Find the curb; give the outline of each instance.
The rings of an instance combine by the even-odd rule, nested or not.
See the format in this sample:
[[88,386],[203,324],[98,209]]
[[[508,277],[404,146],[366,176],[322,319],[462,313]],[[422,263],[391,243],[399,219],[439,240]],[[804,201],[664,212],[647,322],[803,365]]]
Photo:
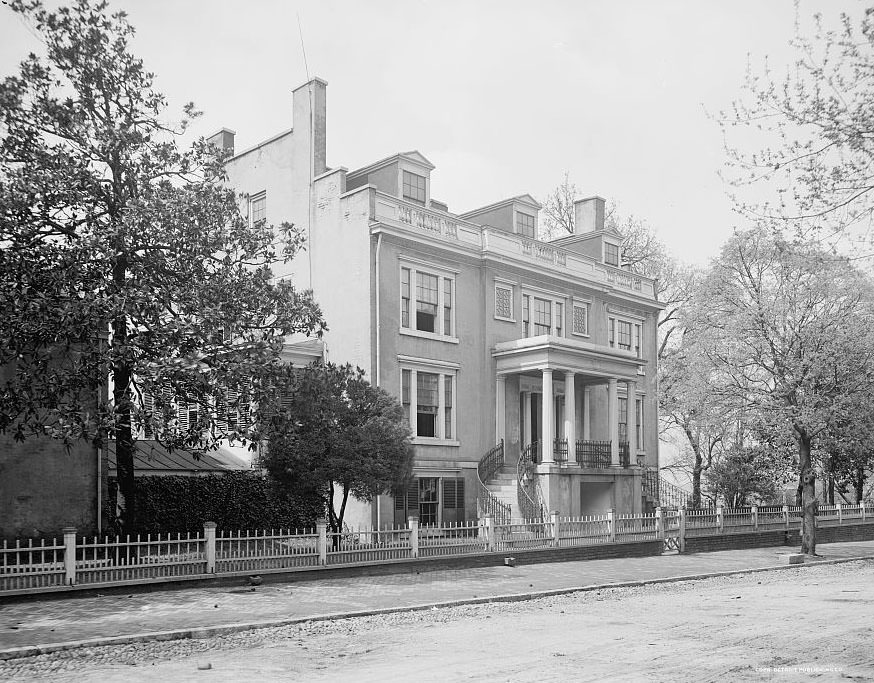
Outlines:
[[77,649],[132,644],[143,642],[197,639],[225,635],[258,629],[283,627],[308,622],[326,621],[420,611],[501,602],[517,602],[580,592],[589,592],[614,588],[640,587],[649,585],[701,580],[711,578],[785,570],[794,570],[810,566],[831,565],[859,561],[874,561],[874,557],[870,555],[818,560],[802,564],[782,565],[629,581],[595,584],[583,586],[513,594],[509,594],[394,607],[306,616],[257,622],[251,622],[117,636],[94,638],[81,640],[20,647],[0,650],[0,661],[16,659]]

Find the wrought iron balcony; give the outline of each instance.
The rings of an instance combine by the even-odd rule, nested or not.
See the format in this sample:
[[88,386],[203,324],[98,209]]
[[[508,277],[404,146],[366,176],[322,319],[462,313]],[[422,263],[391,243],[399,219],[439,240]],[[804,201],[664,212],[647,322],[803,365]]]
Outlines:
[[576,441],[576,462],[584,467],[593,468],[607,468],[611,466],[611,441]]

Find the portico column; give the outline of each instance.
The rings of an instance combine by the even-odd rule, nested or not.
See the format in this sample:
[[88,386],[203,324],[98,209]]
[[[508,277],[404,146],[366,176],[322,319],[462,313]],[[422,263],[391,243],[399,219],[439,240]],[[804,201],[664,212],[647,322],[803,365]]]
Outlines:
[[524,394],[524,403],[523,407],[524,413],[523,420],[524,428],[524,432],[526,443],[521,444],[523,448],[529,444],[533,443],[535,439],[532,433],[532,395],[530,391],[526,391]]
[[547,463],[554,463],[553,446],[553,432],[554,428],[553,407],[553,378],[551,369],[544,369],[542,372],[542,422],[541,429],[543,441],[541,446],[542,454],[542,462]]
[[576,404],[575,387],[575,373],[571,372],[565,372],[565,397],[564,420],[564,436],[567,441],[568,449],[568,462],[575,462],[575,457],[576,430],[575,423]]
[[495,443],[498,444],[504,439],[505,435],[506,414],[505,407],[506,385],[506,378],[503,374],[496,377],[496,398],[495,407],[496,411],[495,418]]
[[627,424],[629,456],[629,460],[631,464],[635,464],[637,454],[636,405],[636,381],[626,381],[627,393]]
[[618,407],[618,400],[617,379],[611,377],[608,384],[608,420],[611,445],[611,464],[615,466],[620,466],[619,449]]
[[590,406],[591,396],[591,390],[588,385],[584,387],[583,394],[582,419],[582,424],[583,434],[582,438],[585,442],[591,440]]

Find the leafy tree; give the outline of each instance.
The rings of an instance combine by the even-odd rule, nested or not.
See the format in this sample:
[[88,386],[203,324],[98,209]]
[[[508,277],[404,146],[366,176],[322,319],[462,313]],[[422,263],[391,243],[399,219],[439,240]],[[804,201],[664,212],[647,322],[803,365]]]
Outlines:
[[774,72],[766,61],[762,69],[749,69],[742,93],[730,111],[722,112],[719,121],[724,133],[730,167],[729,178],[736,187],[753,185],[756,190],[765,190],[764,201],[757,197],[737,198],[738,209],[754,219],[777,223],[778,227],[795,227],[801,235],[824,239],[850,232],[869,237],[874,207],[874,180],[870,171],[874,156],[874,110],[871,106],[874,78],[874,14],[868,7],[859,18],[841,12],[838,28],[829,28],[823,15],[815,14],[810,36],[799,19],[793,44],[797,57],[783,75]]
[[802,551],[815,555],[815,473],[812,448],[816,441],[835,429],[841,420],[848,419],[858,405],[858,397],[868,394],[874,374],[874,345],[870,331],[874,322],[874,299],[870,281],[844,259],[814,247],[786,241],[763,229],[736,234],[723,248],[694,303],[700,321],[690,342],[701,346],[712,368],[708,381],[715,400],[742,410],[760,433],[769,435],[774,442],[794,440],[798,457],[799,504],[804,506]]
[[[175,127],[162,119],[167,102],[154,86],[155,78],[128,49],[134,30],[122,12],[109,15],[106,3],[81,0],[55,11],[47,11],[38,0],[11,0],[8,7],[31,24],[45,45],[45,57],[30,54],[0,88],[0,364],[15,369],[0,390],[0,429],[11,430],[17,440],[47,432],[66,441],[115,439],[125,528],[137,527],[132,448],[140,427],[149,427],[166,445],[208,448],[218,437],[252,438],[254,434],[239,428],[226,435],[215,429],[216,388],[250,383],[252,401],[269,380],[285,335],[295,332],[310,333],[321,328],[320,313],[309,292],[297,292],[288,282],[272,283],[271,263],[293,256],[301,242],[291,225],[280,226],[285,242],[279,253],[274,229],[250,225],[240,211],[240,199],[226,184],[221,157],[201,139],[182,151],[176,141],[196,112],[191,104]],[[197,418],[187,425],[175,419],[174,401],[197,406]]]
[[377,495],[395,491],[411,477],[413,454],[405,411],[398,401],[384,390],[374,387],[365,379],[363,370],[346,365],[316,364],[288,372],[280,407],[273,419],[264,465],[271,477],[297,491],[312,491],[321,497],[332,532],[341,532],[349,495],[369,502]]
[[705,475],[706,485],[709,495],[715,500],[722,499],[728,507],[736,508],[756,503],[775,503],[778,496],[781,470],[766,447],[754,446],[748,447],[732,448],[714,462]]

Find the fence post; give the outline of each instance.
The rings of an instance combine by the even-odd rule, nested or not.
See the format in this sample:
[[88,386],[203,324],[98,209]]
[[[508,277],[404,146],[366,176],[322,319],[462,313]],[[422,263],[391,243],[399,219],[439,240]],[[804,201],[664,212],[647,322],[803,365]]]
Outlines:
[[317,548],[319,559],[319,565],[324,566],[327,564],[327,524],[326,520],[322,519],[316,521],[317,541]]
[[487,549],[490,553],[496,551],[495,529],[494,520],[491,514],[486,514],[484,518]]
[[758,531],[758,506],[754,504],[751,508],[751,513],[754,531]]
[[418,558],[419,554],[419,541],[418,537],[419,525],[419,521],[417,517],[412,516],[408,518],[408,522],[410,533],[410,540],[411,558]]
[[724,533],[724,523],[723,506],[717,506],[716,513],[717,511],[717,530],[719,534]]
[[62,531],[64,535],[64,544],[65,550],[64,554],[65,576],[65,581],[67,585],[74,585],[76,581],[76,527],[65,527]]
[[607,520],[609,539],[609,543],[615,543],[616,539],[616,534],[615,521],[614,510],[610,509],[607,513]]
[[203,526],[205,541],[206,567],[206,573],[210,574],[214,574],[216,570],[216,531],[217,523],[210,521],[206,521]]
[[551,519],[552,531],[552,539],[553,547],[559,547],[559,515],[558,511],[552,511],[550,515]]
[[785,503],[782,508],[783,515],[785,528],[787,531],[790,527],[789,516],[789,506]]
[[837,504],[837,509],[839,525],[843,525],[843,504]]
[[680,553],[684,553],[686,545],[686,510],[685,506],[681,506],[678,511],[678,547]]
[[655,508],[655,519],[656,523],[657,539],[663,541],[665,538],[665,533],[664,520],[662,510],[660,506]]

